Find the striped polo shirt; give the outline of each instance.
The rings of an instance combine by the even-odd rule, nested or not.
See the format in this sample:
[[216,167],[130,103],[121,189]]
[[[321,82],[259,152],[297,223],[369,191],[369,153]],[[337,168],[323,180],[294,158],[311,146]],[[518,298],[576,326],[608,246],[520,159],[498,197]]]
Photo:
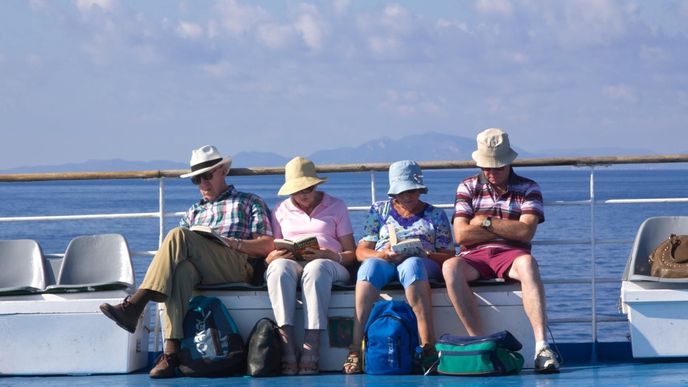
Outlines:
[[[520,216],[524,214],[534,214],[539,218],[538,224],[545,221],[542,193],[538,184],[533,180],[517,175],[512,168],[507,185],[507,191],[498,197],[494,188],[487,180],[482,172],[474,176],[466,178],[459,184],[456,194],[453,219],[459,217],[470,219],[477,215],[490,216],[494,218],[515,220],[519,220]],[[516,247],[530,250],[532,244],[500,238],[473,246],[468,246],[469,249],[474,249],[488,247]]]

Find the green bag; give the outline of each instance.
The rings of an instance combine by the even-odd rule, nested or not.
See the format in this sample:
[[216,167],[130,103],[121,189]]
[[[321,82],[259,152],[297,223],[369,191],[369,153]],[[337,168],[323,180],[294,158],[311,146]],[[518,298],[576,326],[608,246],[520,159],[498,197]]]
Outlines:
[[435,346],[439,357],[436,371],[441,374],[470,376],[471,375],[500,375],[517,374],[523,368],[524,358],[518,351],[522,348],[521,343],[509,332],[505,330],[491,335],[483,336],[456,336],[445,334],[441,336]]

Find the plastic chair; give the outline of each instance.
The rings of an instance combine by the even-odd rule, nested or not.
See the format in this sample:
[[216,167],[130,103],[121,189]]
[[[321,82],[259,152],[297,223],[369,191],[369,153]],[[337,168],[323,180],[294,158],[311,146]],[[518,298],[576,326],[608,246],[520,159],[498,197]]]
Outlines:
[[71,240],[66,250],[59,272],[56,285],[47,286],[47,290],[80,290],[84,288],[88,290],[118,289],[132,287],[134,283],[134,275],[132,262],[127,243],[124,237],[119,234],[100,234],[88,236],[79,236]]
[[662,217],[652,217],[645,220],[639,228],[630,254],[627,263],[624,274],[624,280],[637,281],[646,281],[665,282],[688,283],[688,278],[661,278],[650,276],[650,269],[649,256],[659,244],[670,236],[670,234],[684,235],[688,234],[688,216],[664,216]]
[[0,241],[0,293],[34,293],[43,291],[46,285],[46,279],[44,265],[44,258],[39,244],[34,240],[23,239],[25,240],[4,240]]

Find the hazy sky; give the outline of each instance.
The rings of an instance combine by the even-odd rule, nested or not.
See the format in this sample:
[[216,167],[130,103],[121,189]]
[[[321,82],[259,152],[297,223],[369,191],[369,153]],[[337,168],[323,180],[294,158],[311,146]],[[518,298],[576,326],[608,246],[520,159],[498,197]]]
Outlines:
[[688,152],[688,1],[617,1],[595,0],[561,1],[514,0],[440,1],[225,1],[2,0],[0,8],[0,169],[24,165],[67,163],[99,158],[188,160],[191,148],[214,142],[224,154],[263,150],[289,156],[335,147],[357,145],[372,139],[433,131],[471,137],[486,127],[501,127],[509,132],[513,143],[530,151],[554,148],[609,147],[644,148],[658,153]]

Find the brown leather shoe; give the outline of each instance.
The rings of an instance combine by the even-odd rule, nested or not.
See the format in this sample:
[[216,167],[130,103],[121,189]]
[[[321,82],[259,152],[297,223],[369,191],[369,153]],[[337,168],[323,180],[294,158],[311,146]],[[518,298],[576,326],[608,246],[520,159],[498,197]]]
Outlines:
[[114,321],[117,325],[131,333],[135,333],[141,311],[129,302],[129,295],[120,304],[113,306],[106,303],[100,305],[100,309],[104,315]]
[[162,353],[158,358],[155,365],[148,374],[152,378],[170,378],[177,377],[177,368],[180,363],[179,358],[176,353],[168,354]]

